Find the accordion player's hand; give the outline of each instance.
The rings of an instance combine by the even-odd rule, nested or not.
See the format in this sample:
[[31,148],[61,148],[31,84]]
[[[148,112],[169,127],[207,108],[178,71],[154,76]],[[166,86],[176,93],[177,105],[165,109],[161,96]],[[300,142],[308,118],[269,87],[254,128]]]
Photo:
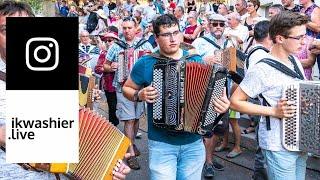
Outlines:
[[224,88],[222,97],[220,99],[216,98],[215,97],[213,104],[214,102],[214,106],[215,110],[216,111],[221,114],[221,113],[225,113],[229,108],[230,106],[230,102],[226,94],[226,88]]
[[289,102],[286,98],[282,98],[278,101],[277,106],[275,109],[275,117],[282,118],[289,118],[294,116],[296,111],[297,106],[294,106],[294,102],[290,101]]
[[[114,168],[112,174],[113,172],[113,178],[111,179],[116,180],[124,180],[128,174],[129,174],[131,170],[130,167],[125,164],[122,160],[118,160],[118,161],[115,167]],[[128,153],[124,156],[127,158],[131,157],[130,156],[130,154]]]
[[140,100],[145,101],[148,103],[154,103],[156,100],[158,96],[158,92],[157,91],[154,87],[150,86],[146,87],[140,90],[138,94]]

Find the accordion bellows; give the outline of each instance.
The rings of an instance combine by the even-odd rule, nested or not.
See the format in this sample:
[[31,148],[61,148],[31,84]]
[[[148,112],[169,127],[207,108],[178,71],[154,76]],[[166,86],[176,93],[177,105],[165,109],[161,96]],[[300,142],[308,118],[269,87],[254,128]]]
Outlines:
[[[88,109],[81,109],[79,116],[79,163],[67,164],[58,164],[54,163],[50,164],[46,170],[50,172],[57,173],[65,173],[75,179],[88,180],[99,180],[103,179],[110,180],[112,179],[112,171],[116,164],[118,159],[122,159],[124,156],[130,144],[130,141],[123,133],[104,118],[96,113]],[[37,168],[37,164],[31,164],[32,166]]]
[[95,85],[95,78],[96,77],[92,76],[92,71],[91,69],[81,65],[79,65],[79,105],[82,107],[87,107],[91,109],[93,108],[92,99],[93,89]]
[[202,64],[194,62],[177,61],[173,60],[169,61],[159,61],[154,65],[153,80],[153,85],[159,94],[158,100],[153,105],[153,124],[158,127],[180,131],[184,131],[204,135],[213,130],[214,126],[218,123],[215,121],[218,114],[214,111],[213,100],[215,97],[220,98],[226,83],[226,72],[225,68]]
[[292,118],[283,118],[282,123],[282,143],[285,149],[292,151],[300,151],[309,152],[320,156],[320,82],[314,81],[302,81],[296,83],[290,84],[285,87],[283,93],[286,98],[290,101],[294,101],[297,108],[296,112]]

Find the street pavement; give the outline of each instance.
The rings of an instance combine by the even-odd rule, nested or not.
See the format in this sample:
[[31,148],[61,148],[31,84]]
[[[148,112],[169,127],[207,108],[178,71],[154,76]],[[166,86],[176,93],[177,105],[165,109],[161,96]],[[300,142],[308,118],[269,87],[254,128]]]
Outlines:
[[[220,163],[225,166],[224,171],[216,171],[214,178],[216,180],[250,180],[252,176],[253,172],[254,156],[254,151],[244,148],[242,148],[243,153],[239,156],[233,159],[226,158],[226,154],[229,152],[219,152],[214,156],[214,160]],[[135,145],[136,144],[141,153],[141,154],[138,158],[141,168],[140,170],[132,170],[130,174],[127,176],[127,180],[146,180],[150,179],[148,165],[148,158],[147,123],[145,117],[140,120],[140,126],[139,131],[142,135],[141,137],[135,140]],[[312,166],[317,168],[311,168],[307,169],[306,180],[320,180],[320,171],[319,169],[320,159],[313,160]],[[107,106],[104,99],[94,104],[96,110],[102,115],[108,117]],[[119,129],[123,131],[123,123],[118,124]],[[233,144],[230,143],[229,145],[231,148]]]

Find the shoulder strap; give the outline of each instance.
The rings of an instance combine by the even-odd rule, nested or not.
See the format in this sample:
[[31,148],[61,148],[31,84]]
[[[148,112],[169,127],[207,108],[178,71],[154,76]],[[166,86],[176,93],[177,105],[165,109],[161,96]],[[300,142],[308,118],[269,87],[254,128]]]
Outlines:
[[200,37],[202,38],[209,42],[210,44],[214,45],[217,49],[221,49],[221,47],[213,41],[207,37]]
[[118,45],[123,49],[128,49],[128,44],[125,42],[121,40],[116,40],[118,41],[113,42]]
[[143,38],[139,40],[139,41],[134,47],[135,51],[137,49],[147,42],[149,41]]
[[[263,93],[259,94],[259,96],[262,100],[262,104],[263,106],[267,106],[271,107],[271,106],[263,96],[262,94]],[[268,131],[271,130],[270,116],[265,116],[266,118],[266,127]]]
[[[261,60],[257,63],[265,63],[276,69],[285,74],[294,78],[297,78],[302,80],[304,79],[303,76],[300,75],[300,73],[295,72],[291,70],[291,69],[279,62],[275,60],[269,58],[265,58]],[[294,65],[295,67],[295,64]]]
[[249,64],[249,59],[254,52],[260,49],[263,50],[268,53],[270,51],[268,49],[262,46],[255,46],[257,47],[253,47],[251,50],[250,49],[246,58],[246,66],[248,70]]
[[291,56],[290,54],[289,59],[294,66],[294,68],[295,72],[299,74],[300,78],[298,79],[304,80],[304,77],[297,64],[293,56]]
[[6,82],[6,73],[5,73],[1,71],[0,72],[0,80]]

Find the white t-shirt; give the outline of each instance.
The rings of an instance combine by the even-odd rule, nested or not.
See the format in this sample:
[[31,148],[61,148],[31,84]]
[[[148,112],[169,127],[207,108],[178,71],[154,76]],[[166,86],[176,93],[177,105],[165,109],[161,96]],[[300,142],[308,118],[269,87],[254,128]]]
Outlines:
[[[282,96],[282,91],[285,84],[299,80],[287,75],[272,67],[265,63],[258,63],[254,65],[254,68],[249,68],[247,73],[243,80],[240,84],[241,89],[250,97],[253,98],[257,97],[261,92],[263,96],[272,107],[276,106],[278,102]],[[270,120],[271,130],[268,131],[266,128],[266,122],[265,117],[261,117],[259,125],[259,144],[262,149],[274,151],[286,151],[283,147],[281,141],[281,120],[270,116]],[[299,60],[296,57],[295,60],[298,65],[301,72],[303,72],[302,66]],[[278,59],[266,53],[265,57],[277,60]],[[293,70],[293,65],[289,65],[284,64],[289,68]],[[278,60],[280,63],[282,62]]]
[[[245,43],[249,36],[249,32],[247,27],[241,24],[240,24],[235,28],[233,29],[229,27],[226,28],[224,32],[224,35],[231,35],[239,37],[243,42],[244,43]],[[229,42],[231,47],[232,46],[238,47],[238,43],[236,39],[237,38],[231,38],[231,42],[230,40]]]
[[[248,60],[249,62],[249,68],[245,65],[244,69],[245,75],[248,70],[249,69],[253,67],[256,63],[267,56],[268,54],[265,50],[261,49],[257,49],[259,50],[254,51],[250,56]],[[261,46],[263,47],[263,45],[256,43],[258,44],[253,45],[248,52],[250,52],[250,50],[256,47]]]

